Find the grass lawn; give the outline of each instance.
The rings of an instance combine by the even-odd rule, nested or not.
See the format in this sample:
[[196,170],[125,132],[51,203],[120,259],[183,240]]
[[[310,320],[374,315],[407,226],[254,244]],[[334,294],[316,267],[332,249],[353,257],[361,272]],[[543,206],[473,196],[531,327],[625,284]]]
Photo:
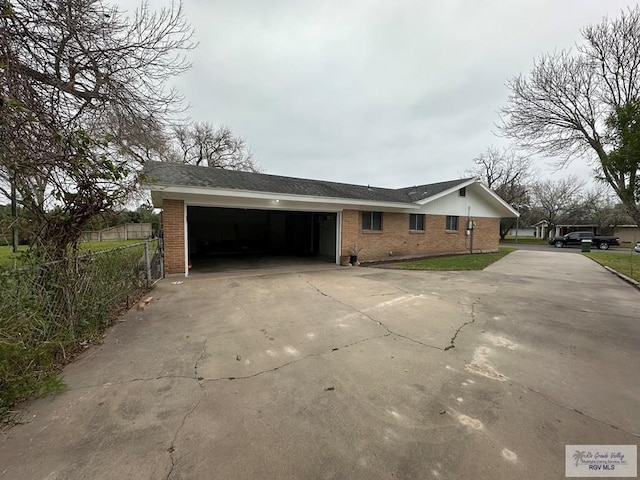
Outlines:
[[[79,244],[80,250],[86,252],[96,252],[133,244],[140,243],[144,240],[128,240],[126,241],[115,241],[93,242],[83,242]],[[29,247],[20,245],[17,254],[13,254],[11,246],[0,246],[0,267],[12,267],[14,264],[14,260],[19,265],[22,252],[26,251]]]
[[[518,244],[529,245],[548,245],[548,241],[544,238],[522,237],[518,236]],[[515,244],[515,237],[511,236],[507,236],[504,240],[500,240],[500,243],[507,244]]]
[[13,254],[11,246],[0,246],[0,267],[9,267],[13,266],[15,260],[19,261],[22,252],[27,250],[27,246],[19,246],[18,252],[17,254]]
[[582,254],[605,266],[607,266],[640,282],[640,254],[633,252],[629,252],[629,254],[624,254],[609,252],[594,252],[592,253],[584,253]]
[[450,271],[473,270],[481,270],[512,252],[516,250],[515,248],[499,248],[499,252],[495,253],[444,256],[427,258],[421,260],[398,263],[397,268],[413,270],[431,270]]

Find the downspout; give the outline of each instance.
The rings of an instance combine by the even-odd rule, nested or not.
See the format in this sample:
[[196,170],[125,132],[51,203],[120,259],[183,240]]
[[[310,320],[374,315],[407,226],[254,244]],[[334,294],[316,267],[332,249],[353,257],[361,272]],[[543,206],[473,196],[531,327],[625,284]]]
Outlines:
[[341,247],[342,231],[342,211],[338,211],[336,217],[336,242],[335,263],[340,266],[340,257],[342,249]]
[[189,277],[189,250],[188,227],[187,210],[187,206],[186,202],[183,202],[184,214],[183,212],[184,222],[184,265],[185,277]]

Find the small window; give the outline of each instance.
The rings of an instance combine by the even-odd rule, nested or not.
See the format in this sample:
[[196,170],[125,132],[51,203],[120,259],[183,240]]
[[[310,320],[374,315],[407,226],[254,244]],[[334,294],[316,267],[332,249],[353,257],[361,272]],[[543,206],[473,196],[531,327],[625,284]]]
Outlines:
[[382,212],[362,212],[362,230],[375,231],[382,231]]
[[459,189],[459,196],[461,197],[465,197],[466,195],[466,187],[463,187]]
[[457,216],[447,216],[446,219],[446,230],[455,231],[459,230],[458,229],[458,221],[459,217]]
[[409,223],[409,229],[413,231],[423,231],[425,230],[424,226],[425,222],[425,214],[410,214]]

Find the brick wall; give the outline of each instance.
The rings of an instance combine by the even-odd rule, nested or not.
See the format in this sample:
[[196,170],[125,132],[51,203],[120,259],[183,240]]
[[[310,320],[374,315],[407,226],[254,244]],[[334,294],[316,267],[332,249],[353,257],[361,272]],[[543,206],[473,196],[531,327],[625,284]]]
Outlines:
[[[343,214],[342,237],[342,255],[349,255],[351,246],[356,244],[363,249],[357,254],[360,261],[382,260],[399,257],[414,257],[469,252],[469,237],[465,235],[466,217],[459,217],[459,230],[455,232],[446,232],[445,227],[446,216],[436,215],[425,215],[425,232],[409,232],[409,214],[383,212],[382,231],[361,231],[361,212],[353,210],[344,210]],[[498,250],[500,218],[474,218],[476,225],[473,234],[473,253],[493,252]]]
[[184,204],[183,200],[175,200],[165,199],[163,202],[163,210],[162,214],[164,241],[165,259],[165,270],[167,274],[181,273],[185,272],[184,264],[185,260]]

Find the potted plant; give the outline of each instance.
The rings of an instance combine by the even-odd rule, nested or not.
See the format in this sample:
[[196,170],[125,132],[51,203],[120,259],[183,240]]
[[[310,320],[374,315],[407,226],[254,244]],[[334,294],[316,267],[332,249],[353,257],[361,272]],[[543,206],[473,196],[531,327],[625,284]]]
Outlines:
[[358,255],[359,251],[361,251],[363,247],[361,247],[356,244],[350,248],[350,264],[354,266],[359,264],[358,259]]

